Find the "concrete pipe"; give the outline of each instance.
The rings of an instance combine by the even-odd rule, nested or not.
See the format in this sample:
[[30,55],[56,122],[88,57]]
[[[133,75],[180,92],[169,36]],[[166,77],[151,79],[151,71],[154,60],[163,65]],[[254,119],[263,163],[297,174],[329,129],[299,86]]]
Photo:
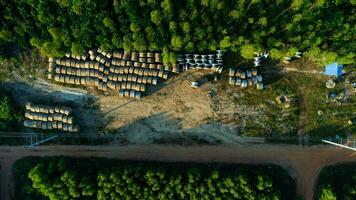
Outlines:
[[75,85],[80,85],[80,77],[75,76]]
[[99,70],[100,66],[100,65],[98,62],[94,62],[94,67],[92,67],[96,70]]
[[61,74],[65,75],[67,71],[67,68],[65,67],[61,67],[61,69],[60,74]]
[[158,81],[158,79],[155,75],[153,78],[152,76],[152,83],[153,85],[157,85]]
[[118,81],[118,75],[116,74],[113,75],[113,80],[111,81],[116,82]]
[[154,58],[147,58],[147,63],[154,63]]
[[118,66],[114,68],[114,72],[115,74],[119,74],[120,72],[120,66],[119,68]]
[[167,65],[165,65],[164,68],[165,71],[172,71],[171,67]]
[[141,92],[137,92],[136,90],[135,95],[135,99],[136,99],[140,100],[141,98]]
[[167,78],[168,80],[169,72],[168,71],[164,71],[162,78],[166,80]]
[[144,52],[140,52],[139,55],[140,58],[142,58],[146,57],[146,53]]
[[142,63],[141,66],[141,68],[148,68],[149,66],[150,65],[146,63]]
[[140,84],[140,90],[141,92],[145,92],[146,89],[145,84]]
[[68,116],[64,115],[63,114],[62,122],[64,123],[68,123]]
[[141,57],[140,59],[139,57],[139,62],[144,63],[148,62],[147,61],[147,59],[143,57]]
[[121,74],[119,74],[117,80],[119,81],[117,82],[122,82],[123,80],[123,75]]
[[25,118],[33,120],[33,117],[31,113],[29,112],[25,112]]
[[135,67],[131,66],[130,68],[129,66],[129,74],[133,74],[134,72]]
[[70,84],[75,84],[75,76],[70,76]]
[[52,113],[50,116],[49,114],[47,119],[49,122],[53,122],[54,120]]
[[56,113],[60,113],[60,107],[56,106],[55,108],[54,106],[54,112]]
[[84,86],[85,84],[86,86],[86,77],[81,77],[80,80],[80,84]]
[[120,97],[124,97],[124,90],[122,89],[119,90],[119,95]]
[[142,76],[138,76],[137,81],[137,83],[142,83]]
[[135,98],[135,90],[130,90],[130,96],[131,98]]
[[49,129],[47,127],[47,123],[42,123],[41,125],[41,129],[45,130]]
[[165,70],[159,70],[158,75],[158,77],[161,77],[162,79],[164,71]]
[[138,75],[134,74],[133,76],[132,74],[132,82],[137,82]]
[[105,75],[109,75],[110,73],[110,72],[109,68],[105,67],[107,68],[104,68],[104,73]]
[[121,88],[121,83],[115,83],[115,88],[113,89],[117,90],[120,90]]
[[152,84],[152,76],[147,76],[147,84]]
[[154,58],[155,56],[156,55],[152,52],[147,52],[147,57],[150,58]]
[[58,123],[57,121],[57,129],[62,130],[63,128],[63,122],[59,121]]
[[27,102],[25,106],[26,110],[30,110],[32,107],[32,103],[31,102]]
[[127,97],[129,97],[129,90],[125,90],[124,92],[124,96]]
[[105,66],[101,64],[99,64],[99,70],[98,68],[99,72],[104,72]]
[[59,74],[55,74],[54,79],[56,82],[60,82],[60,75]]
[[137,52],[132,52],[131,56],[131,60],[136,61],[138,58]]
[[68,125],[67,124],[63,124],[62,130],[66,132],[68,131]]
[[160,64],[157,64],[157,69],[162,70],[164,70],[165,69],[164,65]]
[[141,63],[139,62],[134,62],[134,67],[141,67]]

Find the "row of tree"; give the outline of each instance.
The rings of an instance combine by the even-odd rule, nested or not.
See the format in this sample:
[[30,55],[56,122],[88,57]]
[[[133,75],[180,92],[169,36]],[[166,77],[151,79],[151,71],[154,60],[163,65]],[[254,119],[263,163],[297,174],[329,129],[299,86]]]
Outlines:
[[319,177],[319,182],[317,190],[317,199],[322,200],[336,200],[340,199],[345,200],[352,200],[356,199],[356,163],[348,163],[350,164],[345,164],[326,167],[321,173]]
[[[311,58],[321,63],[337,60],[343,63],[352,63],[355,58],[355,27],[356,21],[354,0],[321,0],[317,1],[307,0],[267,0],[263,1],[259,0],[151,0],[103,0],[99,1],[77,0],[73,1],[65,0],[14,0],[12,1],[1,1],[0,15],[0,52],[4,54],[4,46],[11,44],[17,44],[21,47],[31,46],[39,49],[42,54],[48,56],[62,56],[65,52],[70,51],[75,54],[81,54],[92,48],[138,50],[189,52],[204,52],[222,49],[238,52],[245,58],[251,58],[254,51],[270,50],[272,58],[279,59],[287,55],[292,55],[299,50],[304,51]],[[173,61],[175,56],[170,59],[167,55],[165,62]]]
[[20,111],[17,109],[13,101],[13,100],[8,94],[4,92],[2,88],[0,86],[0,132],[3,131],[17,131],[20,126],[20,122],[22,118]]
[[217,167],[212,166],[181,164],[147,163],[132,163],[113,161],[90,159],[81,160],[69,158],[51,158],[41,160],[29,168],[27,172],[30,181],[21,181],[21,187],[26,188],[30,192],[34,190],[41,195],[36,197],[38,199],[46,197],[52,200],[79,199],[96,199],[100,200],[113,199],[275,199],[293,199],[295,194],[295,188],[294,181],[289,177],[285,171],[278,167],[274,166],[224,166]]

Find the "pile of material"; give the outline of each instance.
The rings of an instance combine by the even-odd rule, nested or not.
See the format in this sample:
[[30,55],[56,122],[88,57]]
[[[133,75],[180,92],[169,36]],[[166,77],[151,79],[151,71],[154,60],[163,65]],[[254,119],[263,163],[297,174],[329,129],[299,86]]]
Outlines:
[[296,59],[298,59],[302,58],[303,54],[302,52],[297,51],[294,56],[287,56],[283,58],[283,62],[286,64],[288,64],[292,61]]
[[217,50],[217,54],[208,54],[204,55],[200,54],[182,54],[178,55],[178,65],[182,68],[186,70],[190,68],[205,69],[213,69],[218,70],[218,68],[222,68],[223,64],[223,53],[221,50]]
[[262,66],[262,62],[264,61],[268,58],[269,54],[267,53],[255,53],[254,60],[254,67],[260,67]]
[[262,75],[260,74],[258,74],[258,70],[255,68],[254,68],[251,70],[241,70],[236,67],[232,68],[230,68],[229,73],[229,84],[232,85],[240,86],[244,88],[249,86],[256,85],[257,89],[263,89]]
[[120,94],[124,93],[128,90],[131,95],[126,96],[139,99],[146,90],[146,85],[157,85],[160,81],[160,79],[167,80],[171,71],[177,71],[163,65],[161,53],[145,52],[134,52],[118,51],[108,52],[98,49],[97,51],[93,50],[88,51],[89,56],[73,56],[70,54],[66,54],[66,58],[57,59],[49,58],[49,64],[48,69],[49,73],[48,78],[50,79],[54,78],[54,81],[57,82],[76,85],[97,87],[100,90],[105,92],[110,89],[116,91]]
[[46,130],[51,130],[56,129],[61,130],[67,132],[79,132],[79,126],[74,125],[74,120],[72,116],[72,109],[68,107],[52,106],[53,107],[41,105],[34,105],[31,103],[27,103],[26,108],[24,125],[25,127],[41,129]]
[[290,108],[291,106],[291,102],[292,102],[290,97],[288,97],[285,95],[280,95],[276,97],[276,99],[275,97],[276,103],[281,105],[285,108]]

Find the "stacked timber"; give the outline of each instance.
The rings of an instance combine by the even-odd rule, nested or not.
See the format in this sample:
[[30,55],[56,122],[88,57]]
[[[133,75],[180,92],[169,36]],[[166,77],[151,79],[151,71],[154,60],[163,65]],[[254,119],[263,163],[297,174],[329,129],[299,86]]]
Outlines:
[[85,56],[85,59],[68,54],[63,58],[53,59],[55,58],[49,58],[48,72],[49,71],[48,79],[54,79],[55,82],[79,86],[94,87],[104,92],[109,90],[118,91],[125,90],[136,91],[135,95],[123,95],[119,96],[130,97],[139,99],[146,90],[146,85],[156,85],[160,82],[168,79],[171,71],[178,72],[175,68],[171,68],[163,65],[162,61],[163,61],[161,53],[150,52],[122,51],[115,50],[111,52],[100,49],[87,51],[89,56]]
[[74,125],[74,120],[72,114],[72,109],[68,107],[60,106],[53,106],[37,105],[29,102],[26,104],[26,108],[24,125],[25,127],[41,129],[46,130],[58,129],[67,132],[79,132],[79,126]]

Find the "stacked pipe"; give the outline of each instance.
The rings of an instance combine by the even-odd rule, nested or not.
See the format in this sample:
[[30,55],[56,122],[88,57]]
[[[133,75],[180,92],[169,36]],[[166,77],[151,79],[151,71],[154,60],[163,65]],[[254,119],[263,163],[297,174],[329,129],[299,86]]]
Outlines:
[[267,53],[256,53],[255,51],[254,62],[254,67],[258,67],[262,66],[262,62],[264,61],[268,58],[269,54]]
[[74,124],[74,120],[72,114],[72,109],[68,107],[58,106],[53,106],[35,105],[30,102],[26,104],[26,108],[24,125],[25,127],[41,129],[46,130],[51,130],[55,129],[62,130],[66,132],[79,132],[79,126]]
[[[218,70],[218,69],[223,67],[223,53],[221,50],[217,50],[217,54],[182,54],[178,55],[178,65],[173,67],[174,70],[179,70],[180,67],[186,70],[189,68],[206,69],[213,69]],[[178,68],[178,69],[176,69],[174,68]]]
[[232,68],[230,68],[229,73],[229,84],[232,85],[240,86],[244,88],[249,86],[256,85],[257,89],[263,89],[262,75],[260,74],[258,74],[258,70],[255,68],[254,68],[251,70],[241,70],[236,67]]
[[283,62],[286,64],[288,64],[292,61],[296,59],[298,59],[302,58],[303,54],[302,52],[298,51],[297,51],[294,56],[287,56],[283,58]]
[[[75,56],[73,60],[70,55],[60,59],[49,58],[49,73],[50,71],[49,79],[53,77],[55,82],[76,85],[97,87],[99,90],[106,91],[109,89],[119,91],[122,89],[127,90],[133,90],[140,95],[135,95],[135,98],[141,97],[141,92],[145,92],[146,85],[157,85],[159,82],[159,78],[165,80],[169,78],[170,68],[162,64],[162,53],[144,52],[115,51],[110,52],[99,49],[95,50],[91,50],[88,52],[89,56],[89,61],[87,55],[85,60],[78,60]],[[130,95],[131,98],[134,95]]]

